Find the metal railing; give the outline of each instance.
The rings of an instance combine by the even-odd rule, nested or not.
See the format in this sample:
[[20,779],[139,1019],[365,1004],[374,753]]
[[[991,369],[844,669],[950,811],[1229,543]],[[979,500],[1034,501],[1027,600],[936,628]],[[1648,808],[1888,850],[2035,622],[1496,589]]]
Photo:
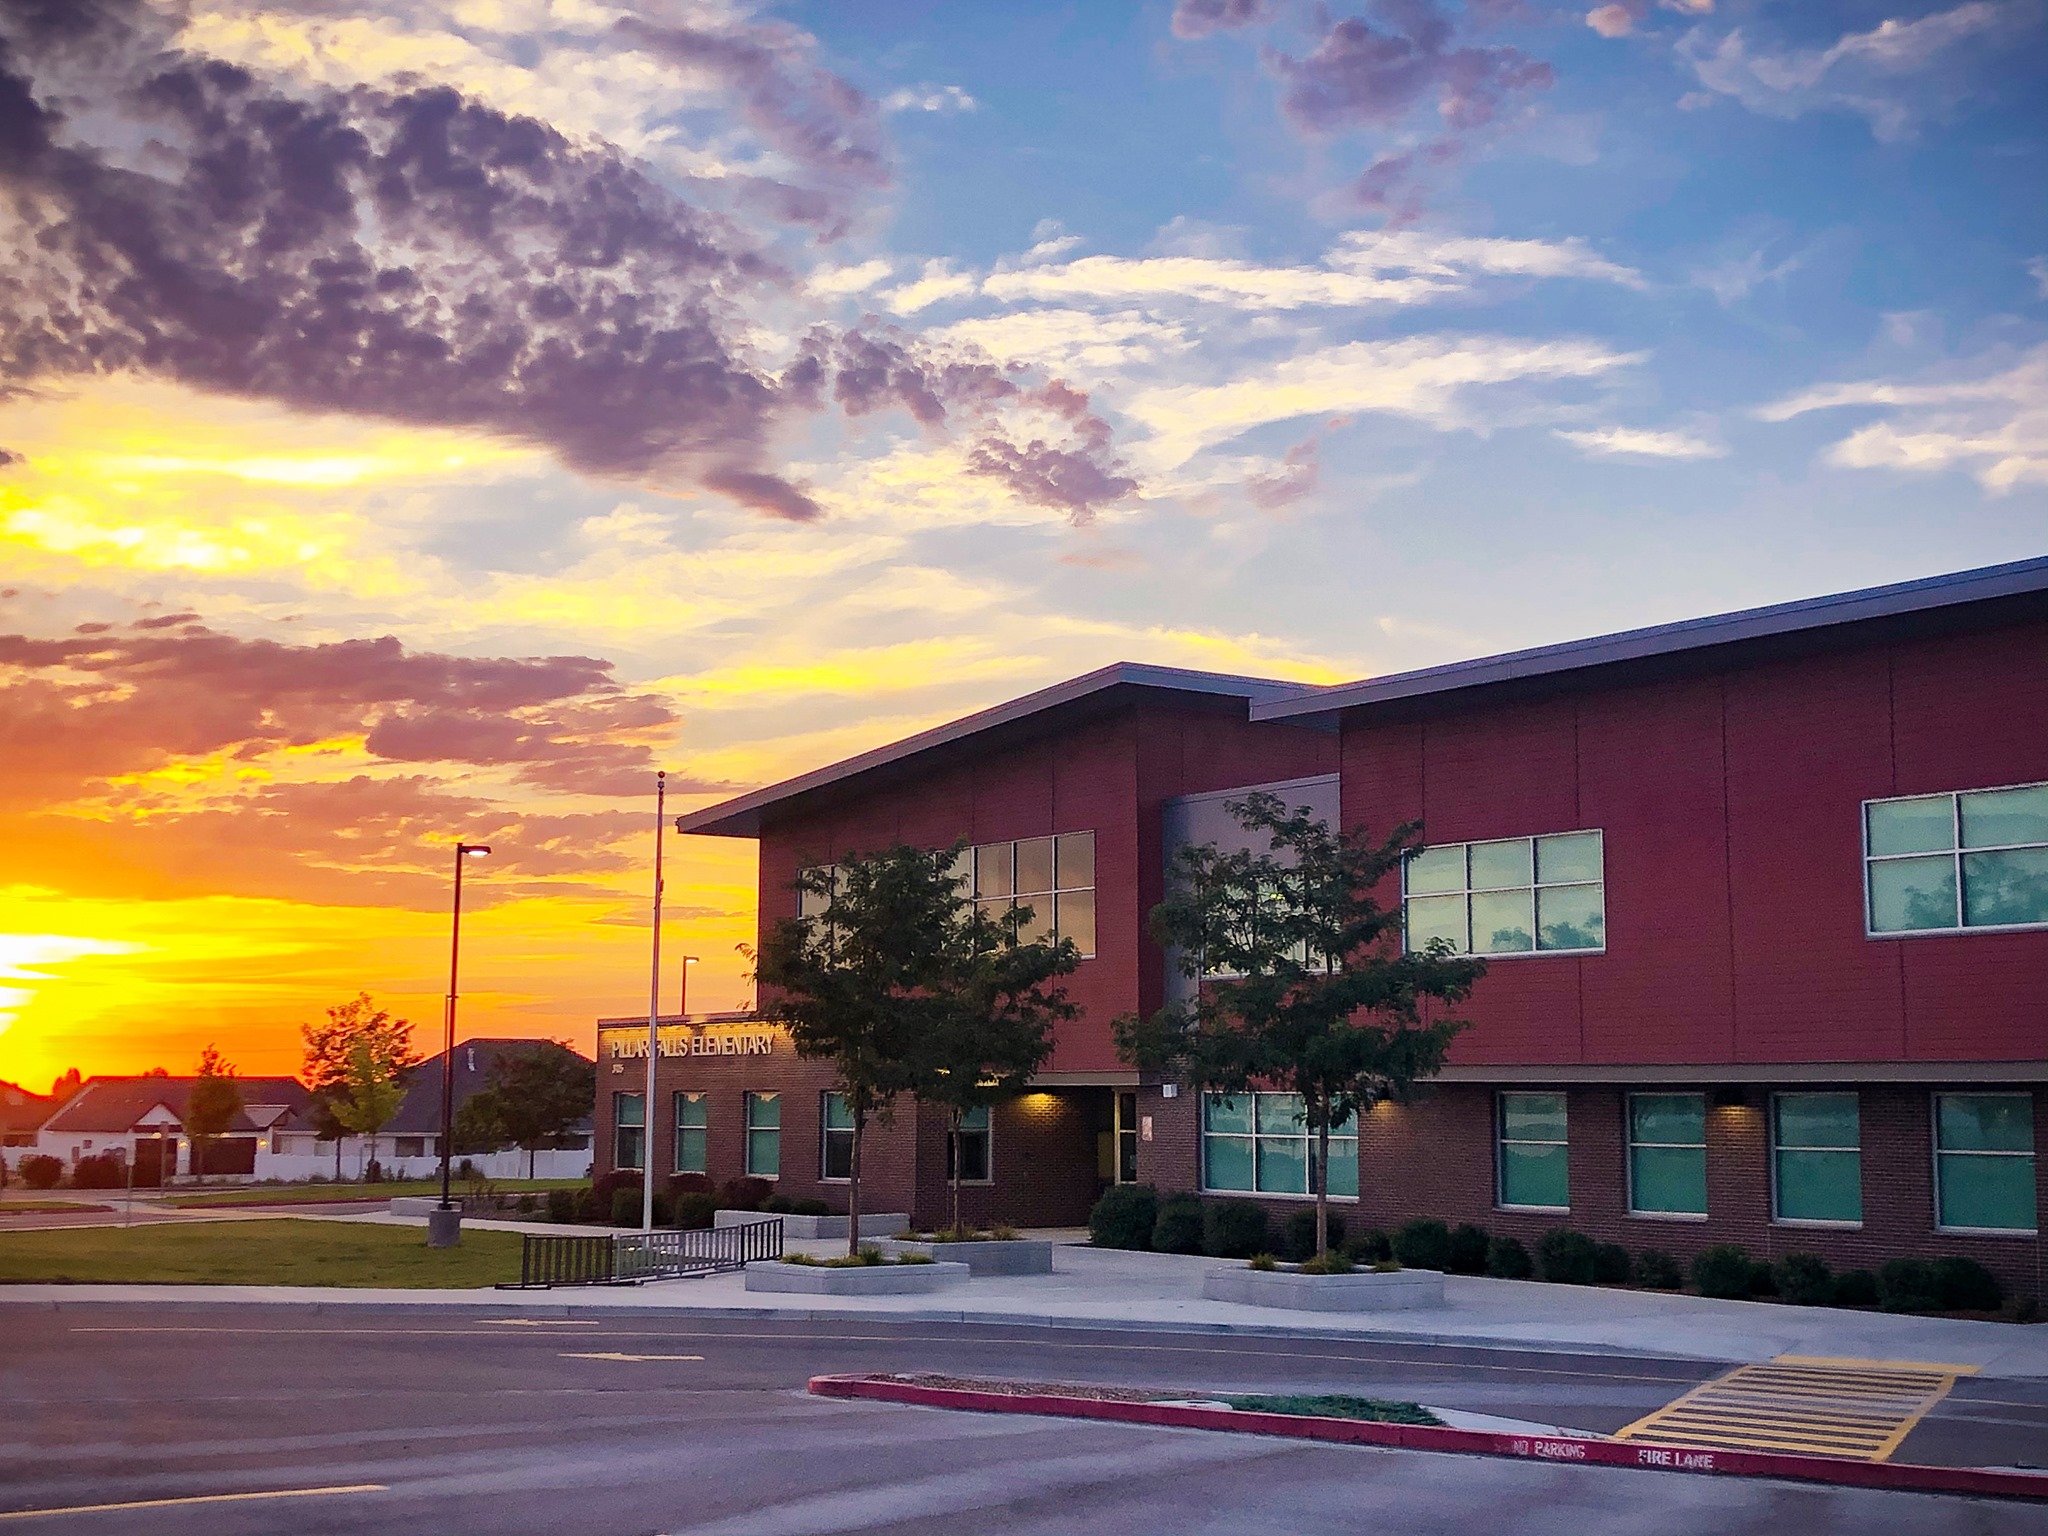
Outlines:
[[520,1281],[498,1287],[526,1289],[576,1285],[636,1284],[645,1280],[685,1277],[743,1268],[750,1261],[779,1258],[783,1251],[781,1220],[772,1218],[730,1227],[605,1235],[523,1234]]

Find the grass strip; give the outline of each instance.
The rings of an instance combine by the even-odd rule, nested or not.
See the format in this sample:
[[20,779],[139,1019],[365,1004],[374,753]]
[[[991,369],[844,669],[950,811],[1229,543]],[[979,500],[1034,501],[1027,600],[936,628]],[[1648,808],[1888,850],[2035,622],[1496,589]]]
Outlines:
[[424,1228],[389,1227],[278,1218],[230,1222],[166,1223],[141,1227],[11,1231],[0,1245],[0,1283],[89,1283],[233,1285],[284,1285],[445,1289],[484,1287],[519,1278],[520,1236],[509,1232],[466,1230],[454,1249],[428,1249]]
[[1441,1426],[1443,1421],[1417,1404],[1343,1395],[1227,1395],[1219,1399],[1237,1410],[1314,1417],[1334,1418],[1427,1427]]

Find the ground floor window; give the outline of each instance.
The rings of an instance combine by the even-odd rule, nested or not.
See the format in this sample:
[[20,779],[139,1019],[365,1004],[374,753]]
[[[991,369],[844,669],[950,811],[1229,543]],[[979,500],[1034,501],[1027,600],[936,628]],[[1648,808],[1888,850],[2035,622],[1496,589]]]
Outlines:
[[1773,1189],[1775,1219],[1860,1225],[1862,1205],[1859,1097],[1853,1092],[1836,1093],[1777,1093],[1772,1097]]
[[676,1173],[708,1173],[708,1102],[705,1093],[678,1092],[674,1096],[675,1143],[674,1158]]
[[1497,1147],[1498,1200],[1501,1206],[1561,1210],[1570,1208],[1567,1097],[1562,1092],[1502,1092],[1498,1098]]
[[614,1097],[614,1121],[615,1131],[614,1168],[637,1170],[644,1168],[645,1128],[645,1096],[640,1093],[616,1093]]
[[781,1130],[781,1096],[777,1093],[750,1093],[745,1094],[745,1173],[752,1177],[774,1178],[779,1176]]
[[[1307,1195],[1312,1193],[1308,1174],[1314,1136],[1305,1122],[1301,1095],[1276,1093],[1247,1093],[1232,1095],[1209,1094],[1203,1099],[1203,1186],[1210,1191]],[[1348,1120],[1330,1130],[1327,1192],[1334,1197],[1356,1198],[1358,1187],[1356,1121]]]
[[1707,1214],[1705,1095],[1692,1093],[1642,1093],[1629,1095],[1629,1208],[1633,1214],[1703,1217]]
[[1940,1227],[2008,1232],[2030,1232],[2036,1229],[2036,1180],[2033,1103],[2031,1094],[1941,1093],[1935,1096],[1935,1149],[1937,1221]]
[[962,1183],[987,1183],[991,1181],[991,1119],[989,1107],[981,1104],[963,1113],[958,1131],[949,1136],[947,1151],[947,1176],[950,1182],[956,1175]]
[[830,1180],[851,1180],[853,1173],[854,1119],[846,1097],[842,1094],[829,1092],[822,1095],[821,1134],[821,1177]]

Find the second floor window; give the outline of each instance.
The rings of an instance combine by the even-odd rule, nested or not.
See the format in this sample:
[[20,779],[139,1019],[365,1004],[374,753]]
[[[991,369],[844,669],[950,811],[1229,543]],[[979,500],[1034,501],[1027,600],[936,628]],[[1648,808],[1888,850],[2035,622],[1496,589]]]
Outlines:
[[1404,868],[1404,908],[1408,949],[1419,950],[1438,937],[1446,940],[1457,953],[1490,954],[1597,952],[1605,948],[1604,849],[1602,831],[1591,830],[1533,837],[1432,846],[1409,856]]
[[1872,935],[2048,926],[2048,783],[2006,788],[1877,800],[1865,804],[1865,865],[1868,926]]
[[965,890],[985,913],[995,918],[1013,906],[1028,908],[1031,916],[1018,930],[1023,942],[1072,939],[1084,959],[1095,955],[1096,946],[1095,837],[1091,830],[1054,836],[977,845],[964,851],[956,872]]

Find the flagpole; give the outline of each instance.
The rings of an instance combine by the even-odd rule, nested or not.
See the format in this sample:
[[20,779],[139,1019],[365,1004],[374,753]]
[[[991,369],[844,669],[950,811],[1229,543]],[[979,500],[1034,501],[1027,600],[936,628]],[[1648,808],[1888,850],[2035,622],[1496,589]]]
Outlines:
[[652,1233],[654,1225],[653,1218],[656,1069],[658,1056],[661,926],[663,891],[663,838],[665,819],[665,771],[658,771],[650,1004],[643,1121],[642,1173],[643,1177],[642,1231]]

